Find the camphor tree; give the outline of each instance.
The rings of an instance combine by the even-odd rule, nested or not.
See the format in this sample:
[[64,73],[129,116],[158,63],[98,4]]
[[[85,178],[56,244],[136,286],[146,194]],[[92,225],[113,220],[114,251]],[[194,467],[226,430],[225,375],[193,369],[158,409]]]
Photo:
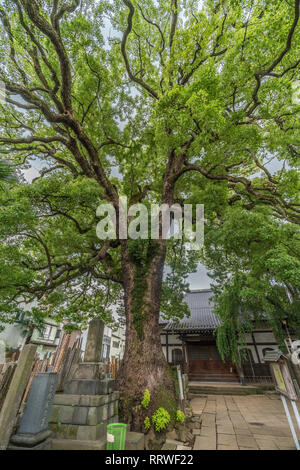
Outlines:
[[[11,183],[14,179],[13,170],[12,168],[7,162],[0,160],[0,190],[2,189],[3,191],[4,187],[4,183]],[[0,154],[5,154],[8,153],[4,150],[1,150],[0,148]]]
[[[294,166],[299,155],[299,107],[292,97],[292,87],[299,73],[299,1],[266,0],[248,1],[113,0],[105,2],[94,0],[3,0],[0,9],[3,30],[0,51],[0,78],[6,84],[7,98],[0,115],[0,145],[8,149],[19,169],[28,168],[35,159],[40,169],[40,176],[30,184],[18,184],[1,203],[0,289],[2,317],[9,319],[21,300],[43,299],[51,314],[77,325],[94,316],[107,316],[111,305],[119,301],[123,292],[127,331],[125,355],[119,378],[122,413],[136,430],[142,429],[144,416],[139,405],[146,389],[150,390],[151,400],[147,414],[161,406],[170,407],[173,402],[173,383],[161,347],[158,321],[160,313],[179,316],[185,309],[183,299],[187,274],[196,268],[199,253],[187,251],[178,241],[154,240],[99,240],[96,236],[96,210],[101,202],[111,202],[119,215],[119,195],[126,195],[130,203],[205,203],[207,216],[219,218],[223,208],[239,208],[242,212],[260,207],[282,223],[299,224],[299,205]],[[271,173],[266,163],[272,157],[281,162],[280,171]],[[171,266],[163,280],[165,264]]]

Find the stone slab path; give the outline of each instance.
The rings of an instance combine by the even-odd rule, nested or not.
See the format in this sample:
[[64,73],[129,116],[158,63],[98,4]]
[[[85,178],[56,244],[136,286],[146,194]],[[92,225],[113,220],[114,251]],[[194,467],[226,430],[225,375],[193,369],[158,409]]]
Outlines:
[[[195,437],[194,450],[294,450],[295,446],[280,397],[274,394],[266,395],[235,396],[227,395],[214,395],[200,396],[191,400],[191,406],[194,414],[202,420],[200,429],[193,429]],[[294,424],[300,442],[300,432],[294,419]]]

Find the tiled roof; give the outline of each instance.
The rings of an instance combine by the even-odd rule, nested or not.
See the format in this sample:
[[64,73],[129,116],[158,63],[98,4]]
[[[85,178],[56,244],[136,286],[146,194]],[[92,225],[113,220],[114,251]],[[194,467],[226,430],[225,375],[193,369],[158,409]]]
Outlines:
[[222,324],[219,318],[213,312],[212,290],[197,290],[186,294],[185,299],[190,309],[191,315],[175,322],[174,321],[162,322],[165,325],[163,329],[169,331],[204,331],[210,332]]

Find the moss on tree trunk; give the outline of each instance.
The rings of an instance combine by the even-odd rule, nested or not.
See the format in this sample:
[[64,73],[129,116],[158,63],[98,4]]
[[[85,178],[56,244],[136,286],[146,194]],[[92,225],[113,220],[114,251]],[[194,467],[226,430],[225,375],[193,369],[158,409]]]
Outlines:
[[[152,425],[152,415],[160,407],[164,407],[172,416],[176,407],[174,383],[170,368],[164,356],[161,344],[159,321],[160,307],[160,296],[165,255],[165,248],[157,242],[149,240],[132,241],[124,243],[123,252],[123,272],[125,295],[126,325],[126,343],[124,356],[117,383],[120,394],[120,418],[131,425],[133,431],[145,432],[144,421],[148,416]],[[151,399],[148,407],[144,408],[141,404],[146,389],[150,391]]]

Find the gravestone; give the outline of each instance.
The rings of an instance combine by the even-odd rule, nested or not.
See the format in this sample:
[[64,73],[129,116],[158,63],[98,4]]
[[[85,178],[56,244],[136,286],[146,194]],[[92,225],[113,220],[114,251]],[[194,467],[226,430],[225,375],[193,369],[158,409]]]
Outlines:
[[105,379],[106,371],[106,365],[100,362],[104,329],[104,323],[98,319],[90,321],[84,361],[78,365],[71,380],[66,383],[63,393],[56,394],[50,420],[50,429],[54,432],[53,449],[58,443],[66,449],[76,449],[89,448],[90,444],[94,448],[105,448],[107,424],[118,422],[118,409],[119,393],[114,390],[114,379]]
[[51,432],[48,428],[49,420],[56,390],[58,378],[56,373],[51,372],[49,373],[40,373],[35,376],[31,386],[25,410],[20,422],[17,433],[11,438],[11,443],[8,449],[19,449],[42,450],[51,449],[51,443],[49,439]]
[[5,399],[0,414],[0,450],[4,450],[8,447],[9,440],[14,428],[17,414],[19,409],[22,398],[24,392],[29,378],[37,347],[37,345],[29,344],[24,346],[18,361],[18,363]]
[[114,381],[110,379],[104,380],[106,373],[106,365],[100,362],[101,360],[102,345],[104,330],[104,322],[99,319],[93,319],[89,325],[88,335],[87,340],[84,358],[84,362],[78,364],[78,365],[71,380],[66,383],[64,392],[68,394],[91,395],[103,395],[108,393],[112,393]]
[[94,319],[90,322],[89,327],[87,341],[85,350],[84,361],[86,363],[96,363],[101,361],[102,344],[103,340],[104,330],[104,326],[105,326],[103,321],[98,319]]

